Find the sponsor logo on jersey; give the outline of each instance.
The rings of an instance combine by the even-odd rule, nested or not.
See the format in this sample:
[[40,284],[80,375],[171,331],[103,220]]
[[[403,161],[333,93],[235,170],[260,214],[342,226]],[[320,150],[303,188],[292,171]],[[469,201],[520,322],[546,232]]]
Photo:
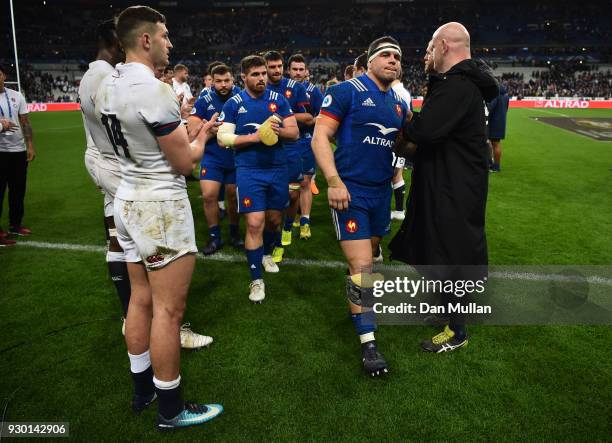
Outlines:
[[270,104],[269,102],[268,108],[270,111],[274,113],[277,112],[278,108],[278,105],[276,103],[272,102]]
[[247,111],[243,106],[240,106],[239,110],[238,108],[238,114],[247,113]]
[[329,93],[328,95],[326,95],[323,101],[321,106],[323,107],[327,107],[331,105],[332,103],[332,97]]
[[394,140],[387,140],[386,138],[370,136],[366,136],[362,141],[362,143],[366,144],[375,145],[392,148],[394,143]]
[[352,234],[355,233],[359,230],[359,226],[357,220],[355,219],[349,219],[345,225],[345,231]]
[[373,100],[369,97],[362,102],[362,106],[370,107],[374,107],[376,106]]
[[215,106],[214,108],[213,104],[210,104],[207,109],[208,110],[215,111]]
[[287,99],[290,99],[292,95],[292,91],[290,89],[286,89],[285,93],[284,94]]
[[225,118],[225,115],[223,111],[222,111],[219,116],[218,119],[219,122],[223,122]]
[[378,128],[378,132],[383,135],[385,136],[400,130],[398,128],[394,128],[392,127],[388,128],[380,124],[371,122],[369,122],[364,125],[372,126]]
[[242,202],[244,207],[247,208],[251,207],[252,203],[252,202],[251,198],[247,197],[244,197]]

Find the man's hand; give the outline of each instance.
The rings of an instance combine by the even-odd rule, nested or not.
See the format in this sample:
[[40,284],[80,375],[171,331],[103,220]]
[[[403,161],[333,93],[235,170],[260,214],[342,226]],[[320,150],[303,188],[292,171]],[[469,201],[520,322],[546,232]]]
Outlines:
[[194,142],[199,145],[205,145],[210,138],[216,137],[217,132],[219,127],[222,123],[217,121],[218,113],[214,113],[208,121],[202,120],[199,125],[193,126],[195,127],[189,129],[188,134],[190,143]]
[[328,196],[328,202],[330,207],[336,210],[341,211],[348,209],[351,198],[350,194],[348,190],[342,181],[339,176],[334,176],[327,179],[328,183],[328,188],[327,192]]
[[222,122],[217,121],[219,113],[214,113],[209,121],[205,122],[203,120],[203,130],[208,133],[208,137],[209,139],[215,137],[216,137],[218,130],[222,123]]
[[190,143],[194,140],[195,140],[198,135],[204,124],[205,120],[201,120],[197,121],[198,119],[194,118],[192,123],[191,118],[189,124],[187,125],[188,133],[188,138]]
[[1,128],[0,132],[11,131],[14,129],[18,128],[18,125],[11,120],[2,118],[4,119],[0,119]]
[[181,98],[181,118],[185,120],[190,116],[196,99],[197,98],[193,97],[183,104]]
[[27,150],[27,161],[30,162],[34,160],[36,156],[36,152],[34,147],[33,146],[29,146]]
[[270,126],[273,132],[278,136],[280,131],[281,126],[279,121],[275,119],[274,119],[270,121]]

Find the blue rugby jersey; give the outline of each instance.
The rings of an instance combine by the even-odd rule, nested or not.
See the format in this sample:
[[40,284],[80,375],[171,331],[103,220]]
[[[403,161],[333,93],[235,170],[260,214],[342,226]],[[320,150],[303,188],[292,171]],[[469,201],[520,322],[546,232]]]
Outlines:
[[[293,112],[296,113],[302,113],[306,112],[305,106],[309,104],[309,100],[306,92],[306,88],[301,84],[293,80],[283,77],[279,83],[275,85],[270,83],[267,84],[267,89],[278,93],[286,98],[290,105]],[[299,138],[298,140],[291,142],[285,142],[285,148],[289,150],[301,149],[301,143]],[[302,138],[303,130],[300,126],[300,138]]]
[[[261,124],[272,115],[276,113],[284,119],[293,115],[289,103],[284,97],[273,91],[267,90],[258,98],[251,97],[245,90],[235,95],[226,102],[219,117],[219,121],[236,124],[235,135],[246,135],[256,132]],[[286,155],[283,148],[283,144],[280,140],[275,146],[267,146],[262,143],[253,144],[235,151],[235,167],[252,168],[270,168],[286,165]]]
[[[206,94],[200,94],[199,98],[197,99],[190,114],[201,119],[210,120],[214,113],[221,113],[224,105],[227,101],[223,101],[213,88]],[[234,168],[234,153],[232,149],[228,149],[219,146],[215,136],[207,142],[204,155],[208,160],[212,160],[226,168]],[[240,91],[238,87],[238,92]]]
[[392,149],[396,138],[407,118],[408,112],[406,103],[391,88],[386,92],[381,91],[365,73],[356,78],[334,85],[327,90],[319,113],[341,122],[336,135],[337,148],[334,153],[335,162],[339,175],[352,194],[373,197],[387,194],[394,171]]

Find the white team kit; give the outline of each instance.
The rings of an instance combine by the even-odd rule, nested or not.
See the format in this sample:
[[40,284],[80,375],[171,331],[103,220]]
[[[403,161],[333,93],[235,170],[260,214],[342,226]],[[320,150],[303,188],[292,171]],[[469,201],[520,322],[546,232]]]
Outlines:
[[183,103],[185,103],[193,97],[189,84],[186,82],[181,83],[176,80],[173,77],[172,82],[173,83],[172,87],[177,96],[183,94]]
[[115,197],[114,216],[120,245],[124,249],[127,263],[143,261],[148,270],[159,268],[183,255],[197,252],[193,219],[184,177],[174,171],[161,150],[156,137],[169,134],[181,123],[180,106],[176,95],[170,86],[156,79],[152,70],[141,63],[118,64],[116,73],[108,76],[102,82],[97,93],[95,113],[106,129],[121,169],[121,180]]
[[79,88],[79,98],[83,117],[87,146],[85,154],[85,165],[90,175],[98,187],[102,189],[105,197],[104,202],[104,213],[105,217],[113,216],[113,203],[115,194],[121,178],[119,164],[105,127],[95,113],[96,93],[101,82],[108,75],[116,72],[114,67],[104,60],[97,60],[89,64],[89,68],[82,78]]

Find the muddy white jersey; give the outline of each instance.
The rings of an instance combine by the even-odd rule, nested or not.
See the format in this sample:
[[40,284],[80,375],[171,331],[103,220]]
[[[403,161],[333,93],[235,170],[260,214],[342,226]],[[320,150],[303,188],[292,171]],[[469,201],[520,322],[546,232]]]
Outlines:
[[116,66],[116,74],[108,75],[102,82],[96,94],[96,115],[105,127],[120,163],[122,179],[116,194],[117,198],[129,201],[162,201],[183,199],[187,196],[185,179],[172,168],[158,144],[157,137],[168,135],[180,125],[180,107],[178,99],[171,86],[156,79],[152,70],[143,64],[133,62]]
[[87,149],[91,155],[98,153],[98,165],[104,169],[119,170],[119,165],[118,160],[115,156],[115,152],[105,128],[100,119],[96,117],[95,110],[96,93],[103,79],[107,76],[116,72],[114,67],[104,60],[97,60],[89,64],[89,68],[83,76],[78,91],[81,110],[82,112],[87,144]]

